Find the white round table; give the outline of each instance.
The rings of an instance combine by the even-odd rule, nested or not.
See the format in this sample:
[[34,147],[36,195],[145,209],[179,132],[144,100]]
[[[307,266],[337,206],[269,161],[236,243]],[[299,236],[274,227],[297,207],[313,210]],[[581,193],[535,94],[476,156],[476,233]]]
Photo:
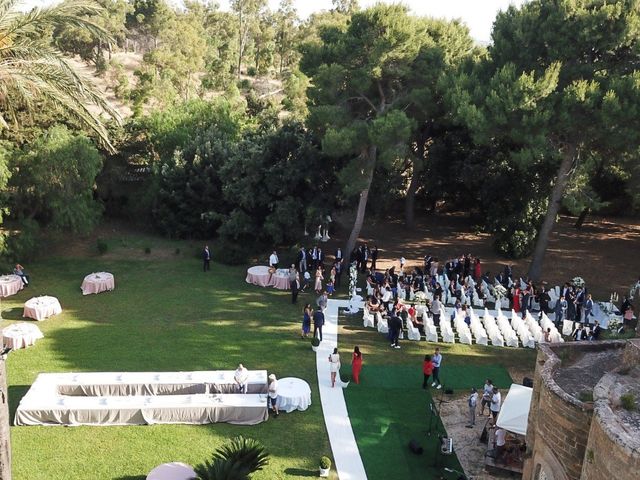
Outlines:
[[98,272],[87,275],[84,279],[81,287],[83,295],[94,294],[101,293],[101,292],[114,290],[115,286],[115,282],[113,274],[106,272]]
[[25,303],[23,313],[23,317],[28,318],[32,318],[38,321],[43,320],[51,316],[59,314],[63,311],[57,298],[49,296],[33,297],[26,302]]
[[269,267],[265,266],[252,266],[247,271],[246,283],[250,283],[255,285],[264,287],[269,286],[270,282],[271,275],[269,272]]
[[16,323],[7,327],[2,330],[2,343],[5,347],[9,347],[13,349],[18,349],[25,348],[34,344],[39,339],[44,338],[44,336],[37,326],[32,323]]
[[24,288],[24,284],[21,278],[17,275],[2,275],[0,278],[0,297],[5,297],[10,296],[15,294]]
[[305,381],[301,379],[293,377],[286,377],[278,380],[278,387],[277,391],[278,397],[276,402],[279,410],[285,411],[289,413],[295,410],[305,411],[311,404],[311,390],[309,384]]
[[193,468],[186,464],[179,462],[172,462],[170,463],[162,464],[155,468],[147,475],[146,480],[191,480],[197,477]]

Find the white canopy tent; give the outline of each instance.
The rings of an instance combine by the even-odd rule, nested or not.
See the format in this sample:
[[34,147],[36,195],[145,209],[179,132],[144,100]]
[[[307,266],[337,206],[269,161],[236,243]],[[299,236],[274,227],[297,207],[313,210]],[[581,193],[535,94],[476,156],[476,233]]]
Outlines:
[[532,388],[516,384],[512,384],[503,402],[496,422],[498,427],[510,432],[521,435],[526,435],[528,419],[532,394]]

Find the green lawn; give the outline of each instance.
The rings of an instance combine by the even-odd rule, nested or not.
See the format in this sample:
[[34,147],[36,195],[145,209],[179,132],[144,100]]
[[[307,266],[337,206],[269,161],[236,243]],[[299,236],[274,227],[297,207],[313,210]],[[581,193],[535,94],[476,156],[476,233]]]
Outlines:
[[[30,288],[2,301],[3,327],[21,319],[23,302],[35,295],[48,294],[58,297],[64,310],[62,314],[37,324],[46,336],[33,347],[11,353],[7,362],[11,413],[39,372],[88,371],[180,371],[212,369],[233,369],[241,361],[251,369],[266,369],[281,376],[297,376],[311,383],[313,404],[307,412],[298,412],[252,427],[221,424],[200,426],[168,425],[116,427],[12,427],[13,471],[15,480],[63,479],[144,479],[149,470],[162,462],[179,461],[194,465],[208,458],[211,452],[228,438],[240,434],[260,440],[271,454],[271,464],[255,479],[302,478],[316,475],[319,456],[331,454],[319,400],[314,356],[307,341],[299,339],[302,303],[315,301],[314,295],[300,296],[299,306],[291,306],[289,293],[247,285],[244,280],[247,268],[212,265],[212,272],[205,274],[194,254],[197,247],[186,242],[172,242],[147,236],[109,238],[109,253],[102,257],[48,258],[27,266],[32,279]],[[391,384],[382,398],[415,408],[416,402],[424,407],[424,393],[419,387],[422,356],[433,351],[433,344],[404,341],[402,350],[391,350],[384,336],[361,327],[361,316],[341,316],[340,345],[344,355],[358,343],[364,352],[363,385],[347,389],[348,408],[376,397],[379,385],[371,379],[396,377],[405,383],[399,386]],[[531,351],[443,344],[443,377],[447,383],[454,370],[447,370],[447,366],[533,364],[535,354]],[[388,409],[383,402],[375,407],[376,421],[367,420],[366,428],[375,432],[386,430],[391,451],[406,456],[405,433],[419,434],[425,427],[425,412],[412,427],[401,418],[385,417]],[[116,291],[83,297],[79,288],[85,274],[102,270],[111,271],[116,277]],[[410,456],[399,461],[406,463],[406,469],[387,478],[423,478],[425,464]],[[367,471],[376,479],[377,462],[387,453],[373,455],[359,443]],[[361,417],[354,415],[354,427],[359,441],[361,437]],[[472,378],[481,384],[484,373],[468,369]],[[399,370],[384,375],[383,366]],[[142,253],[146,246],[152,247],[149,256]],[[457,369],[458,376],[467,369]]]
[[[180,371],[210,369],[234,369],[239,361],[251,369],[266,369],[281,376],[296,376],[306,379],[312,387],[313,405],[307,412],[295,412],[252,427],[221,424],[199,426],[169,425],[114,427],[12,427],[13,471],[15,480],[58,479],[143,479],[154,466],[167,461],[181,461],[194,465],[208,458],[213,449],[230,437],[240,434],[260,440],[271,454],[271,463],[266,470],[255,475],[255,479],[301,478],[317,472],[318,457],[331,453],[320,407],[314,356],[308,343],[299,339],[300,307],[291,306],[288,293],[246,285],[244,281],[246,269],[225,267],[214,264],[210,273],[202,273],[200,262],[191,256],[176,255],[154,260],[154,250],[148,259],[117,259],[118,255],[81,259],[50,259],[30,265],[31,287],[3,301],[3,327],[10,321],[21,320],[23,302],[36,294],[55,295],[62,303],[63,313],[38,324],[46,337],[33,347],[11,353],[7,364],[12,415],[19,401],[39,372],[78,371]],[[85,274],[102,270],[114,272],[117,286],[114,292],[83,297],[79,289]]]

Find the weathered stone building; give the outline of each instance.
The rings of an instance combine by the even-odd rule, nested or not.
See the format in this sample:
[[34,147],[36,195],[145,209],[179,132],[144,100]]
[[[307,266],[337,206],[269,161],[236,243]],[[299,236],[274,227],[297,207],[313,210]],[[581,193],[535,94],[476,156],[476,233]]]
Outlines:
[[[538,353],[527,435],[527,451],[522,480],[638,480],[640,476],[640,415],[639,409],[640,389],[640,340],[626,341],[578,342],[559,344],[541,344]],[[621,401],[623,396],[635,406],[624,408]]]

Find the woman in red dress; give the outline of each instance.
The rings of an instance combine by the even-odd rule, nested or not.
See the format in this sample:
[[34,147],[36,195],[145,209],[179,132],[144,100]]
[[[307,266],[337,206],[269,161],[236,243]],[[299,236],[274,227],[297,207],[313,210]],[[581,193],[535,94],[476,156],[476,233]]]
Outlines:
[[520,311],[520,299],[521,291],[519,287],[520,286],[515,286],[513,292],[513,309],[515,313],[519,313]]
[[475,258],[474,273],[474,279],[477,283],[481,281],[481,263],[479,258]]
[[355,383],[359,385],[359,377],[362,367],[362,355],[358,346],[355,346],[354,351],[352,357],[352,376]]

